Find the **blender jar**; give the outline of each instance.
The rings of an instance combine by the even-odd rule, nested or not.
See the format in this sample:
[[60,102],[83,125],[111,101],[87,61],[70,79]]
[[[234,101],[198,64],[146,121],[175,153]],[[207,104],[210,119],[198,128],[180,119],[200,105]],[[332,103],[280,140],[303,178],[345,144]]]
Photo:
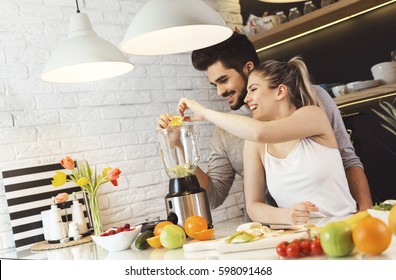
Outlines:
[[170,179],[187,177],[195,174],[195,168],[200,160],[199,145],[198,147],[197,135],[194,131],[192,125],[185,125],[181,126],[172,126],[158,131],[159,145],[160,154],[166,171]]

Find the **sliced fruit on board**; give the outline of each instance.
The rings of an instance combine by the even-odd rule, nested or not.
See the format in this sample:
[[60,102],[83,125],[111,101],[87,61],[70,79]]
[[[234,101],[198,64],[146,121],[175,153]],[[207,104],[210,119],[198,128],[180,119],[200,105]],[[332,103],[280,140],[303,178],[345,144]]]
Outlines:
[[263,237],[259,239],[254,241],[241,243],[237,243],[233,244],[225,241],[226,238],[217,239],[205,241],[199,241],[187,243],[183,245],[183,250],[186,252],[193,252],[211,250],[216,250],[220,253],[230,253],[235,252],[256,250],[270,248],[274,248],[282,241],[291,241],[295,239],[306,238],[310,237],[308,231],[297,231],[288,232],[290,231],[285,231],[278,236],[270,237]]

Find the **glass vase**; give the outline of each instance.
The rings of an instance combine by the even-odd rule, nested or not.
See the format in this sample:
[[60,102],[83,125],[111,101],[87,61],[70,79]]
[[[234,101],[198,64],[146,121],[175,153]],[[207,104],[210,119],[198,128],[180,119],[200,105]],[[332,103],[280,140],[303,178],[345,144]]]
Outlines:
[[94,232],[95,235],[100,235],[102,232],[102,225],[101,221],[99,208],[98,197],[96,193],[90,193],[89,196],[89,205],[91,213],[92,223],[92,225]]

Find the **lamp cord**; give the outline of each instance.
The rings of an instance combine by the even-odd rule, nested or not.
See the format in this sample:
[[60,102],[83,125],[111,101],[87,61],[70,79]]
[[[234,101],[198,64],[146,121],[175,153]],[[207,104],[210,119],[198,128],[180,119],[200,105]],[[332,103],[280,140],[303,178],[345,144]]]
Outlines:
[[80,13],[79,7],[78,0],[76,0],[77,12],[78,13]]

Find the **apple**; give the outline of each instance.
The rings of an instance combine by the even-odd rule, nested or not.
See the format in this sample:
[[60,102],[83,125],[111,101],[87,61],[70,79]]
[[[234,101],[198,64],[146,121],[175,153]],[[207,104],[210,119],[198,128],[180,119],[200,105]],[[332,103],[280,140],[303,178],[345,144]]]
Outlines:
[[320,242],[322,247],[324,251],[328,256],[335,257],[340,257],[347,256],[351,254],[355,246],[353,242],[352,235],[352,229],[350,225],[345,222],[341,221],[335,221],[337,222],[332,222],[325,225],[322,229],[320,235]]
[[169,249],[173,249],[182,247],[186,240],[186,236],[184,231],[180,226],[176,225],[167,225],[161,230],[160,237],[160,242],[162,246]]

